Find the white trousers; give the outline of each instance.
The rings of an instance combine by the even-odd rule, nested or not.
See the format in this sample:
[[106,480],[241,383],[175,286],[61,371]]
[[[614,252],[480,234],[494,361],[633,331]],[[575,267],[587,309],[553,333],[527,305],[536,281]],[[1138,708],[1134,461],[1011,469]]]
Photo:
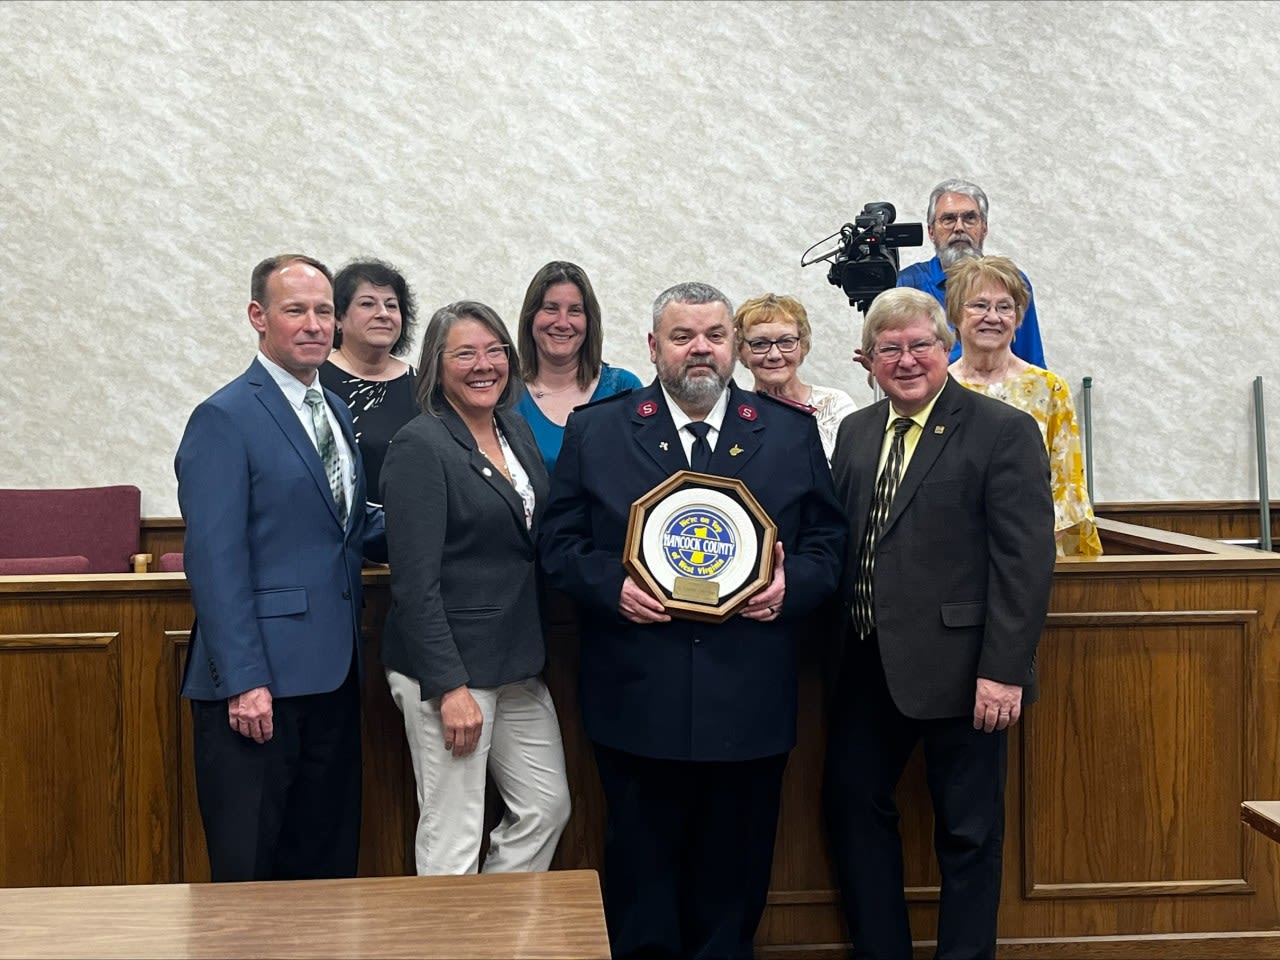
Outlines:
[[507,807],[502,820],[492,831],[483,870],[487,873],[547,870],[571,811],[562,743],[555,708],[546,685],[537,677],[489,689],[469,688],[484,717],[480,738],[476,751],[459,759],[445,748],[439,698],[422,702],[417,680],[388,669],[387,676],[392,695],[403,715],[415,774],[419,812],[415,845],[416,866],[418,875],[453,875],[477,873],[483,829],[486,780],[490,774]]

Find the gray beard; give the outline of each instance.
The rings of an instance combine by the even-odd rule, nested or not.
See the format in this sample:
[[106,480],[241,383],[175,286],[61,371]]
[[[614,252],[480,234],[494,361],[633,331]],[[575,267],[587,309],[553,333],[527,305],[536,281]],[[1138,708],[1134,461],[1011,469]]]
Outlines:
[[723,377],[718,374],[709,378],[704,376],[692,377],[682,372],[680,376],[668,379],[660,377],[661,382],[671,396],[684,406],[702,410],[710,410],[724,390],[728,381],[728,376]]
[[936,250],[939,261],[944,270],[962,260],[972,258],[982,258],[982,245],[969,243],[956,243]]

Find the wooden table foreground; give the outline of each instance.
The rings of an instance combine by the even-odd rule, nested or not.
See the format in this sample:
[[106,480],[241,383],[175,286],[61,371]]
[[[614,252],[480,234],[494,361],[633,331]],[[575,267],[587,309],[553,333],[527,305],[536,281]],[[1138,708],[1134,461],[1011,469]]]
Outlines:
[[11,958],[328,958],[609,958],[609,950],[597,873],[588,870],[541,873],[442,877],[392,877],[223,884],[178,884],[0,889],[0,957]]

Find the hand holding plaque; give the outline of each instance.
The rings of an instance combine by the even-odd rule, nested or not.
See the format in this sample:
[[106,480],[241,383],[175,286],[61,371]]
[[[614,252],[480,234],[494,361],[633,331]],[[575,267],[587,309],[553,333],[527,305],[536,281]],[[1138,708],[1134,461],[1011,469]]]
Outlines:
[[677,472],[637,500],[631,507],[622,563],[638,585],[662,602],[668,613],[675,617],[719,623],[729,618],[772,580],[776,526],[741,480],[683,470]]

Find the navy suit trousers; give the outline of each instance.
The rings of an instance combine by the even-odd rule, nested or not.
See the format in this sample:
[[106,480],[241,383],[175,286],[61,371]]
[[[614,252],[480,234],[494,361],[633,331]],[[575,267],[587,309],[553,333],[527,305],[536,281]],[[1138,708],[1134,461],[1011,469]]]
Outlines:
[[361,800],[361,736],[358,675],[354,661],[341,687],[328,693],[276,698],[273,702],[274,737],[260,745],[229,727],[227,701],[191,700],[197,793],[208,849],[213,882],[354,877],[359,855]]
[[767,899],[786,754],[745,761],[679,761],[642,757],[595,744],[597,764],[607,804],[605,848],[605,909],[614,960],[752,960],[753,940]]

